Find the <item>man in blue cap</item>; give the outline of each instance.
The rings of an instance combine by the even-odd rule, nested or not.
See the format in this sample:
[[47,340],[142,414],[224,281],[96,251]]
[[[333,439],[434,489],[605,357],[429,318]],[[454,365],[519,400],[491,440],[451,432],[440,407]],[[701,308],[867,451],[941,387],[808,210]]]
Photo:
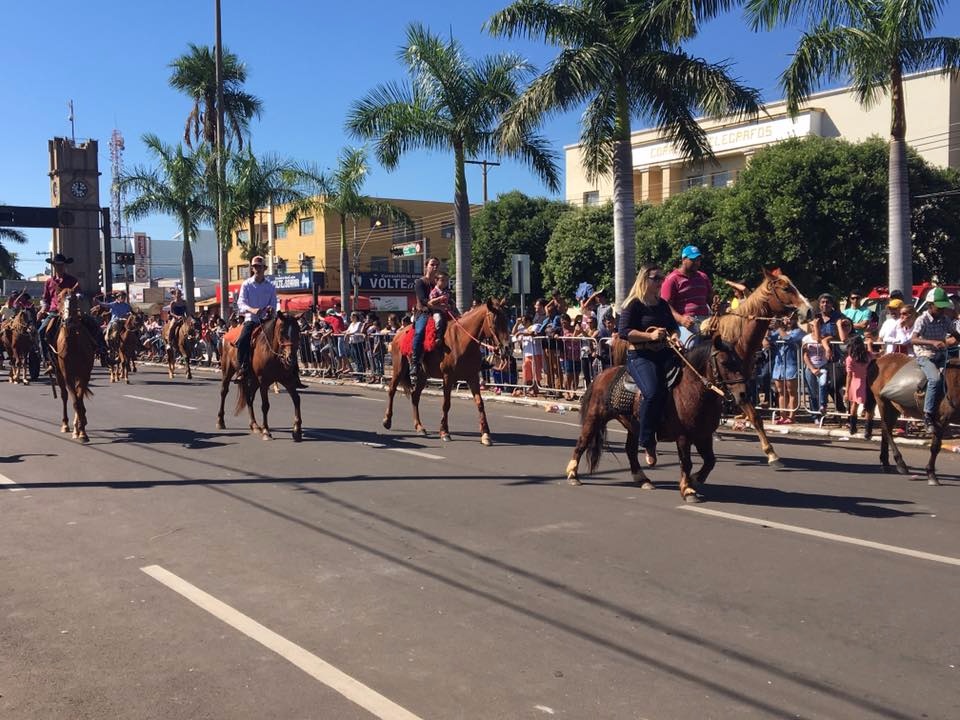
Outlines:
[[701,323],[710,316],[710,302],[713,294],[711,281],[701,269],[702,254],[699,248],[693,245],[686,245],[681,252],[681,263],[679,267],[668,274],[661,287],[661,296],[669,305],[680,328],[680,340],[685,345],[690,344],[690,340],[699,333]]

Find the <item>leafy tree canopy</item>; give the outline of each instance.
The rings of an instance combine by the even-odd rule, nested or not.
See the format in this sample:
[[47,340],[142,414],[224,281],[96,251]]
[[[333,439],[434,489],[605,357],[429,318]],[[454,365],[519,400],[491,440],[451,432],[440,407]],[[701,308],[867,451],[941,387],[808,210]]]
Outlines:
[[611,289],[613,285],[613,206],[609,203],[599,207],[591,207],[565,212],[558,220],[550,239],[543,268],[543,286],[547,292],[556,288],[564,298],[572,298],[577,287],[583,281],[591,282],[597,288]]
[[475,296],[482,299],[509,295],[511,291],[512,254],[529,254],[531,262],[531,296],[536,297],[543,295],[543,268],[549,240],[559,218],[569,207],[563,202],[541,198],[530,197],[518,191],[501,194],[495,201],[488,203],[472,220],[473,234],[473,252]]

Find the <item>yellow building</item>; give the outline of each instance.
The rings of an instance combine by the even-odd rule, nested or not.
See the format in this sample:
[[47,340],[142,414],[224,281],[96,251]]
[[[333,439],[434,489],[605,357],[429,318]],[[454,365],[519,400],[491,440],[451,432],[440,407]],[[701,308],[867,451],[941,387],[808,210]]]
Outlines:
[[[795,118],[788,116],[784,100],[767,104],[761,118],[747,123],[727,119],[699,121],[718,162],[695,165],[684,163],[672,143],[664,141],[655,128],[632,132],[634,202],[660,203],[671,196],[696,186],[721,186],[733,183],[752,155],[762,148],[791,137],[821,136],[861,141],[873,136],[889,137],[890,99],[884,95],[872,109],[866,110],[858,103],[850,87],[813,94]],[[931,164],[947,167],[960,167],[960,77],[941,76],[935,71],[906,76],[904,83],[907,119],[907,143]],[[587,181],[579,145],[565,146],[565,201],[575,205],[601,204],[612,199],[612,178],[606,175],[593,184]]]
[[[413,279],[422,274],[424,256],[437,255],[445,265],[451,252],[454,235],[453,203],[443,202],[377,198],[379,202],[389,203],[405,211],[412,223],[394,223],[378,218],[347,219],[347,247],[352,275],[355,258],[359,260],[357,264],[361,295],[383,298],[382,302],[374,301],[375,309],[399,309],[399,300],[391,303],[390,299],[409,295]],[[277,206],[258,211],[255,234],[268,248],[273,237],[273,254],[266,253],[269,274],[273,276],[280,292],[310,291],[308,277],[317,278],[321,294],[340,294],[340,218],[337,214],[302,216],[289,226],[284,224],[288,206]],[[240,257],[249,238],[249,227],[244,227],[235,234],[228,257],[230,286],[233,291],[249,276],[249,262]]]

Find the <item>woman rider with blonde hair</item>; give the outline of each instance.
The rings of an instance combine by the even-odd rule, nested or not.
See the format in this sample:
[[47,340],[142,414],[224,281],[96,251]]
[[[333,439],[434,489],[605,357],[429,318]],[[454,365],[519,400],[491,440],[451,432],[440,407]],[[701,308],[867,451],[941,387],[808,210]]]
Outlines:
[[665,276],[656,264],[644,264],[639,270],[635,283],[622,303],[618,329],[620,338],[629,342],[631,346],[627,353],[627,369],[642,394],[638,409],[639,441],[646,453],[647,466],[653,466],[657,463],[656,448],[656,430],[661,418],[666,394],[666,371],[673,354],[667,344],[668,337],[678,338],[679,327],[667,302],[660,298],[660,287]]

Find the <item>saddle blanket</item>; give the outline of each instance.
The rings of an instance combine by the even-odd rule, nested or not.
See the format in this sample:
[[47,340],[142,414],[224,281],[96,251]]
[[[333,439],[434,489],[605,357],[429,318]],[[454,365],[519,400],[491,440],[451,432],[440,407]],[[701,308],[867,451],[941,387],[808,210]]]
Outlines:
[[[243,325],[241,324],[233,327],[225,333],[223,340],[230,345],[235,347],[241,333]],[[251,347],[258,334],[262,332],[262,324],[255,326],[251,335]]]
[[[630,415],[634,413],[634,402],[640,399],[641,395],[640,390],[628,372],[626,366],[618,368],[618,373],[615,377],[611,389],[608,404],[611,410],[617,413]],[[667,392],[677,385],[682,377],[682,368],[675,364],[671,364],[667,370]]]
[[[413,326],[410,326],[400,331],[394,339],[400,352],[403,356],[410,357],[412,353],[413,337],[414,337]],[[432,351],[438,345],[437,340],[436,325],[434,320],[431,316],[428,320],[424,333],[424,353]]]

